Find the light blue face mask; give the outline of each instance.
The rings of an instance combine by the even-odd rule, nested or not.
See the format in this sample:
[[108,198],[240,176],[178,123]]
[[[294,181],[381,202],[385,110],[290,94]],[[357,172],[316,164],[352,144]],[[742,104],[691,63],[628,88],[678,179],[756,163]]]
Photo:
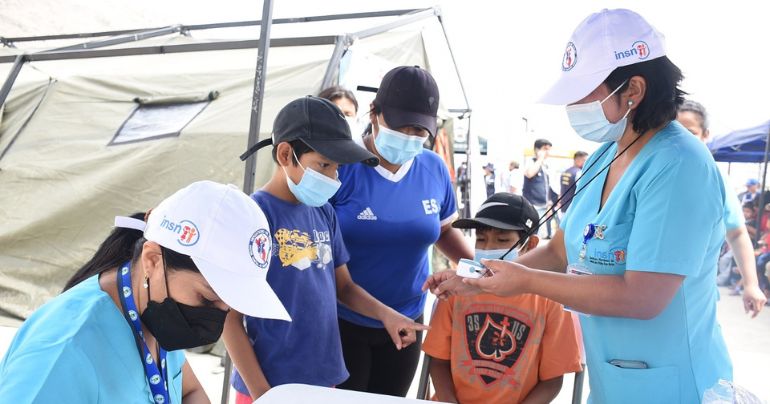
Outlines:
[[378,120],[379,131],[374,140],[375,147],[381,156],[390,163],[397,165],[401,165],[413,158],[422,152],[424,143],[427,137],[420,137],[407,135],[389,128],[384,127]]
[[490,250],[476,249],[475,251],[474,260],[479,263],[481,259],[494,260],[503,260],[511,262],[518,258],[519,253],[518,249],[514,249],[509,252],[508,253],[508,249],[498,249]]
[[285,167],[282,167],[286,176],[288,186],[293,195],[302,203],[308,206],[315,207],[323,206],[337,191],[342,183],[337,179],[332,179],[310,168],[303,167],[292,150],[296,160],[304,172],[299,184],[294,184],[287,174]]
[[577,133],[586,140],[597,142],[607,142],[616,141],[621,138],[627,125],[627,117],[630,111],[631,101],[629,101],[629,108],[622,118],[617,123],[612,123],[607,120],[601,105],[621,88],[627,82],[625,81],[604,99],[601,102],[597,100],[589,103],[572,105],[566,106],[566,110],[570,124]]

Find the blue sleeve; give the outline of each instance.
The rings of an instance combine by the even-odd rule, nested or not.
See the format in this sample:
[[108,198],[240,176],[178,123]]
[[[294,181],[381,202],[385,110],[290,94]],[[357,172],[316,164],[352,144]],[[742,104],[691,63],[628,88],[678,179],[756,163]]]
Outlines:
[[743,216],[742,207],[737,197],[732,194],[728,193],[728,181],[724,176],[720,176],[726,195],[725,194],[724,213],[724,223],[726,231],[730,231],[745,225],[745,219]]
[[27,403],[82,403],[97,402],[99,395],[98,379],[87,357],[79,350],[69,344],[42,348],[30,347],[24,351],[13,353],[4,359],[0,373],[0,396],[3,402],[20,404]]
[[346,264],[350,260],[350,256],[344,242],[338,220],[335,211],[330,205],[327,205],[323,208],[327,210],[327,215],[330,219],[330,227],[332,247],[332,251],[334,262],[334,269]]
[[448,169],[442,160],[438,157],[439,163],[444,195],[441,205],[439,216],[442,226],[454,220],[457,212],[455,193],[451,180]]
[[720,175],[713,161],[695,153],[684,153],[674,145],[655,156],[654,161],[648,169],[651,174],[635,191],[636,201],[635,215],[631,229],[628,246],[627,266],[627,270],[675,274],[689,276],[702,268],[706,252],[717,228],[723,233],[721,225],[724,201]]

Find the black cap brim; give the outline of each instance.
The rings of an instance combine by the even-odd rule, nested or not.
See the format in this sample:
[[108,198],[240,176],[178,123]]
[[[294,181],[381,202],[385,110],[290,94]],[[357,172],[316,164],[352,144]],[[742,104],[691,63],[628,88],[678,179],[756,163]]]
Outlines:
[[356,163],[360,162],[373,167],[379,165],[379,159],[373,154],[357,144],[351,139],[311,139],[299,138],[306,144],[315,151],[334,162],[342,165]]
[[382,105],[381,109],[388,127],[395,129],[412,126],[424,128],[430,133],[430,135],[435,137],[437,128],[437,117],[425,114]]
[[463,219],[458,219],[452,223],[452,227],[462,229],[473,229],[483,227],[490,227],[503,230],[511,230],[515,231],[522,230],[526,231],[527,229],[523,226],[519,226],[506,223],[494,219],[486,218],[465,218]]

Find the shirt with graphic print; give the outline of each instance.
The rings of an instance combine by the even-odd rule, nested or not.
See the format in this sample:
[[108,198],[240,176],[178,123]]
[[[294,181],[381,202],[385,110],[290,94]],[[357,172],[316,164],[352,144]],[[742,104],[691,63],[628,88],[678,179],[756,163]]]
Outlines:
[[439,302],[433,315],[423,347],[424,352],[432,357],[450,361],[452,379],[457,399],[462,403],[516,403],[525,399],[539,381],[550,379],[581,370],[579,346],[570,313],[563,311],[563,305],[537,295],[527,294],[510,297],[499,297],[487,294],[474,296],[454,296]]
[[[267,275],[267,282],[275,292],[292,318],[292,322],[244,316],[246,331],[252,344],[261,368],[271,386],[292,383],[301,383],[328,387],[339,384],[347,379],[349,375],[344,365],[337,319],[337,306],[335,269],[347,263],[349,256],[341,237],[338,223],[334,211],[329,204],[318,207],[290,203],[263,191],[257,191],[252,196],[265,213],[272,233],[273,241],[272,257]],[[235,370],[232,385],[241,393],[248,394],[248,390],[240,375]]]
[[[341,166],[339,170],[339,178],[342,184],[337,193],[330,201],[338,216],[345,243],[351,255],[348,267],[353,280],[378,300],[413,320],[423,314],[425,297],[421,287],[428,275],[428,248],[439,239],[441,226],[452,222],[457,216],[454,192],[448,170],[443,160],[435,152],[424,150],[420,154],[403,164],[395,174],[380,166],[370,167],[363,164],[352,164]],[[358,325],[375,328],[384,328],[380,321],[359,314],[341,305],[338,308],[340,318]]]

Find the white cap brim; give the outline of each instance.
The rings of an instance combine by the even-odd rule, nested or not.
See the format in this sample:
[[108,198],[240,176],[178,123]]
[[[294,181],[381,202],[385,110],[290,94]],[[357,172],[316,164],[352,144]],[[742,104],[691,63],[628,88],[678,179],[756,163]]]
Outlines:
[[192,257],[193,261],[216,293],[227,305],[239,312],[252,317],[292,321],[290,316],[277,296],[267,282],[264,276],[255,269],[253,274],[245,275],[229,271],[201,258]]
[[568,105],[576,102],[586,97],[603,83],[606,78],[611,74],[615,67],[610,68],[586,75],[578,76],[571,75],[570,72],[563,72],[561,76],[543,96],[538,101],[539,103],[555,105]]

